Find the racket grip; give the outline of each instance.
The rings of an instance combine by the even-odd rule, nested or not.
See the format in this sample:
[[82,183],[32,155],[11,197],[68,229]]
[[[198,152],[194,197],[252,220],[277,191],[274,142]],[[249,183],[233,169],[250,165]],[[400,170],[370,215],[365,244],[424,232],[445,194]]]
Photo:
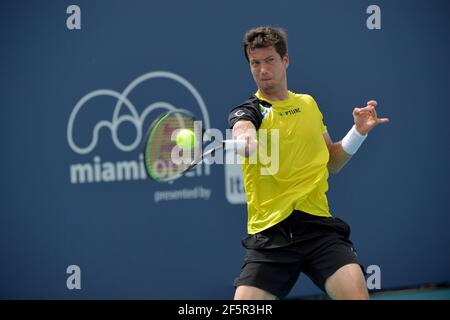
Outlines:
[[246,147],[246,141],[244,140],[223,140],[224,145],[224,149],[227,150],[233,149],[238,150]]

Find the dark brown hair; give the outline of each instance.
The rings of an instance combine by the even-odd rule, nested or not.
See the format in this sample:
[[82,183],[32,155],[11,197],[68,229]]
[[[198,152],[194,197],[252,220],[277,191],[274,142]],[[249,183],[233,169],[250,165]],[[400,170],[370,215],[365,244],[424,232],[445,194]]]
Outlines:
[[274,28],[270,26],[261,26],[252,29],[248,31],[245,35],[243,40],[245,57],[249,61],[248,53],[248,49],[263,48],[273,46],[282,59],[287,53],[287,34],[283,29],[279,28]]

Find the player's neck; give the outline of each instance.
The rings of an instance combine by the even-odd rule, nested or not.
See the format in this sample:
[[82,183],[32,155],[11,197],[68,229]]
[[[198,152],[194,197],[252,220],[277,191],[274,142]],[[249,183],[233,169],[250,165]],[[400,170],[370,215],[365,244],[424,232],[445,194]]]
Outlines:
[[260,88],[259,87],[259,91],[262,97],[267,100],[274,101],[280,101],[287,100],[289,96],[287,86],[287,82],[286,78],[277,86],[273,87],[268,90],[264,90]]
[[287,100],[288,98],[288,90],[285,88],[281,89],[283,90],[279,90],[275,92],[270,92],[259,89],[259,94],[260,92],[261,97],[267,100],[274,101],[280,101]]

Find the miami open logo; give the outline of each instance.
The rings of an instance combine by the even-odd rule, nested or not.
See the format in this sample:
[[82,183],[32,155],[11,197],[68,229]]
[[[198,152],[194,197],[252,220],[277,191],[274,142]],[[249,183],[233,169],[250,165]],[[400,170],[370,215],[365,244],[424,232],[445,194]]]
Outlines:
[[[153,71],[145,74],[135,79],[121,92],[110,89],[100,89],[90,92],[81,98],[75,105],[69,117],[67,128],[67,142],[72,151],[80,155],[91,155],[92,162],[70,164],[70,180],[71,184],[84,183],[92,183],[137,180],[142,180],[147,178],[143,163],[143,156],[140,149],[145,131],[144,123],[151,113],[156,116],[168,111],[179,110],[186,110],[197,114],[202,117],[202,122],[205,129],[210,129],[210,120],[207,108],[200,94],[192,84],[184,78],[174,73],[163,71]],[[175,82],[185,88],[194,99],[197,110],[186,109],[182,106],[177,106],[165,101],[155,101],[148,104],[139,111],[129,98],[130,94],[142,83],[157,79],[167,79]],[[86,129],[87,127],[81,123],[78,116],[81,110],[96,107],[95,100],[101,97],[113,98],[113,111],[110,118],[101,120],[94,124],[92,128]],[[95,152],[100,140],[100,132],[106,131],[110,135],[113,145],[121,152],[133,154],[138,159],[130,159],[119,161],[105,161]],[[88,144],[83,144],[75,139],[75,130],[89,130],[90,138]],[[132,137],[128,136],[124,139],[119,136],[119,127],[123,125],[131,126],[133,132]],[[201,165],[197,171],[202,170]],[[132,141],[123,142],[128,139]],[[202,174],[209,174],[208,171]]]

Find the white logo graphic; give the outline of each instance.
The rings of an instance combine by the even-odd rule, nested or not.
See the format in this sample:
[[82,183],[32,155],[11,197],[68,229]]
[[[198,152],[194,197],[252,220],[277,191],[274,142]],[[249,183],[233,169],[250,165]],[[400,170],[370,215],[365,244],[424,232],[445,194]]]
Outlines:
[[245,113],[245,112],[241,110],[239,110],[235,112],[235,116],[240,117],[246,114]]
[[[205,129],[210,128],[210,122],[208,112],[205,104],[199,93],[187,80],[176,74],[165,71],[156,71],[142,75],[130,83],[122,93],[113,90],[105,89],[96,90],[89,93],[82,97],[75,106],[70,115],[67,130],[67,137],[68,143],[72,150],[79,154],[89,154],[97,145],[100,128],[109,128],[115,146],[121,151],[128,152],[133,150],[140,145],[142,139],[143,131],[142,126],[147,115],[152,111],[156,109],[163,109],[169,111],[180,109],[169,103],[161,101],[155,102],[146,107],[140,115],[139,115],[131,101],[127,97],[133,89],[143,82],[151,79],[162,78],[167,78],[176,81],[187,89],[196,100],[200,109],[203,119],[203,124]],[[86,146],[80,146],[73,140],[73,130],[75,121],[78,113],[85,104],[90,100],[100,96],[110,96],[116,98],[117,102],[111,120],[103,120],[98,122],[94,127],[92,134],[92,141]],[[136,131],[135,139],[129,144],[124,144],[119,140],[117,132],[118,127],[125,121],[133,125]],[[121,113],[122,106],[128,109],[126,114]]]
[[[131,152],[140,146],[143,136],[144,124],[146,119],[152,111],[161,109],[161,113],[176,110],[184,110],[164,101],[159,101],[149,104],[139,113],[128,97],[137,86],[148,80],[162,79],[174,81],[177,85],[188,90],[188,95],[192,95],[198,106],[204,129],[210,129],[209,115],[205,104],[198,91],[184,78],[176,74],[165,71],[148,72],[134,80],[121,92],[108,89],[95,90],[87,94],[77,102],[69,117],[67,129],[67,140],[70,147],[75,153],[83,155],[91,153],[91,161],[85,162],[72,163],[69,168],[71,184],[100,183],[107,183],[125,181],[135,181],[148,179],[144,164],[143,154],[132,155],[132,158],[113,161],[106,159],[95,153],[94,149],[98,146],[100,130],[110,132],[113,144],[119,150],[125,152]],[[110,119],[103,119],[94,124],[91,135],[88,135],[89,143],[82,145],[74,139],[75,131],[79,126],[76,120],[81,121],[79,116],[81,109],[86,107],[87,101],[92,108],[92,99],[105,96],[117,99],[112,115]],[[211,172],[208,165],[199,165],[185,176],[190,177],[208,176]],[[131,138],[125,143],[119,139],[119,127],[123,124],[132,125]],[[206,199],[211,194],[197,187],[195,194]],[[186,192],[181,195],[194,199],[190,192]],[[161,201],[167,199],[161,196]]]

